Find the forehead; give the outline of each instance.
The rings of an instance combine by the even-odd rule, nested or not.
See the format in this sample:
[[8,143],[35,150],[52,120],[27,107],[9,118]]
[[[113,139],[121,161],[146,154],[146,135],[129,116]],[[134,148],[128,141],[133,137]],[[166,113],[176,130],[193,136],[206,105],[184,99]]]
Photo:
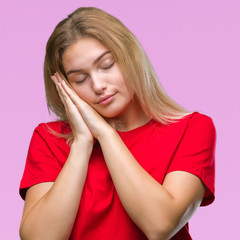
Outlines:
[[91,38],[83,38],[78,40],[68,47],[65,51],[62,57],[62,60],[65,71],[70,67],[83,67],[86,65],[91,64],[95,60],[103,53],[109,50],[106,46],[105,46],[99,41],[95,39]]

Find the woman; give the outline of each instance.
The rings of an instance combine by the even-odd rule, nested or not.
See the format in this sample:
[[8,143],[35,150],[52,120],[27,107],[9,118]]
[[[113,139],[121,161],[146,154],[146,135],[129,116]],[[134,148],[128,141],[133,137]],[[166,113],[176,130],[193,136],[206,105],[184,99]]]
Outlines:
[[210,204],[214,199],[214,164],[215,128],[210,118],[197,112],[191,113],[182,108],[169,98],[161,88],[150,62],[133,34],[118,20],[100,9],[92,8],[80,8],[57,25],[47,44],[44,71],[45,84],[48,106],[62,121],[40,124],[34,131],[29,150],[25,169],[20,188],[20,194],[25,200],[25,204],[20,229],[21,239],[165,239],[191,239],[188,229],[188,221],[199,206]]

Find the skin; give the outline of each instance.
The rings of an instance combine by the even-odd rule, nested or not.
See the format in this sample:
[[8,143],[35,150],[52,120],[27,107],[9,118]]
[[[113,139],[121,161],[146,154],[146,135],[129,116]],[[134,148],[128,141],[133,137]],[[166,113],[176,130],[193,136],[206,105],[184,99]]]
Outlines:
[[[177,171],[167,174],[162,186],[143,169],[132,155],[115,130],[128,131],[144,124],[150,120],[141,110],[138,104],[134,99],[134,94],[126,85],[120,69],[106,47],[96,40],[88,38],[83,38],[67,48],[63,56],[63,65],[68,78],[69,84],[62,80],[57,72],[52,78],[65,108],[68,119],[71,126],[74,138],[68,158],[62,170],[54,183],[42,183],[32,186],[27,192],[20,230],[21,239],[29,239],[33,240],[42,239],[69,239],[79,205],[84,184],[89,160],[95,139],[99,141],[108,168],[121,201],[128,215],[145,234],[150,239],[169,239],[186,224],[200,204],[206,189],[199,178],[187,172]],[[102,101],[105,96],[109,96],[106,100]]]
[[[134,94],[126,85],[121,71],[109,50],[96,40],[95,39],[83,38],[83,39],[68,47],[63,56],[63,66],[69,82],[72,88],[82,100],[84,100],[110,123],[114,124],[115,128],[121,131],[127,131],[137,127],[146,123],[151,119],[144,114],[136,101],[134,101]],[[105,96],[111,96],[113,94],[112,101],[107,104],[100,104],[98,103],[101,98]]]

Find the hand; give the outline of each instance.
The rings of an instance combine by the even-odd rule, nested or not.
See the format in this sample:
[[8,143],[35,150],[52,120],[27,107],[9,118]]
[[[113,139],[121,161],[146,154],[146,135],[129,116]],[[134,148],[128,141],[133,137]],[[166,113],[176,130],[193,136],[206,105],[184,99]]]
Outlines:
[[68,120],[71,127],[72,133],[73,133],[74,141],[77,141],[81,139],[87,140],[89,143],[93,143],[93,136],[90,131],[83,119],[75,104],[73,102],[63,87],[63,81],[58,73],[56,73],[51,77],[56,86],[59,96],[65,108],[66,115]]
[[88,130],[94,138],[98,139],[100,135],[104,134],[108,130],[113,129],[94,109],[87,103],[81,99],[71,87],[71,86],[62,79],[57,72],[53,77],[55,83],[61,99],[65,107],[67,116],[69,120],[71,127],[75,128],[77,134],[81,134],[80,130],[84,125],[84,129],[88,128]]

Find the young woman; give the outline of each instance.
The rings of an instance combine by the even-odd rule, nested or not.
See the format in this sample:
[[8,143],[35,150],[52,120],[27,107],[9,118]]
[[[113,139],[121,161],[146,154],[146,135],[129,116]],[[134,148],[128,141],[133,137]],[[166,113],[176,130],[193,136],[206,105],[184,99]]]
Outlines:
[[92,8],[80,8],[57,25],[47,44],[44,71],[48,107],[59,117],[60,121],[41,124],[34,131],[20,188],[20,193],[25,202],[20,229],[21,240],[51,239],[97,240],[155,239],[191,239],[188,229],[188,221],[200,205],[209,205],[214,199],[214,165],[215,131],[211,118],[198,112],[190,113],[175,103],[161,88],[150,62],[133,34],[118,20],[100,9]]

